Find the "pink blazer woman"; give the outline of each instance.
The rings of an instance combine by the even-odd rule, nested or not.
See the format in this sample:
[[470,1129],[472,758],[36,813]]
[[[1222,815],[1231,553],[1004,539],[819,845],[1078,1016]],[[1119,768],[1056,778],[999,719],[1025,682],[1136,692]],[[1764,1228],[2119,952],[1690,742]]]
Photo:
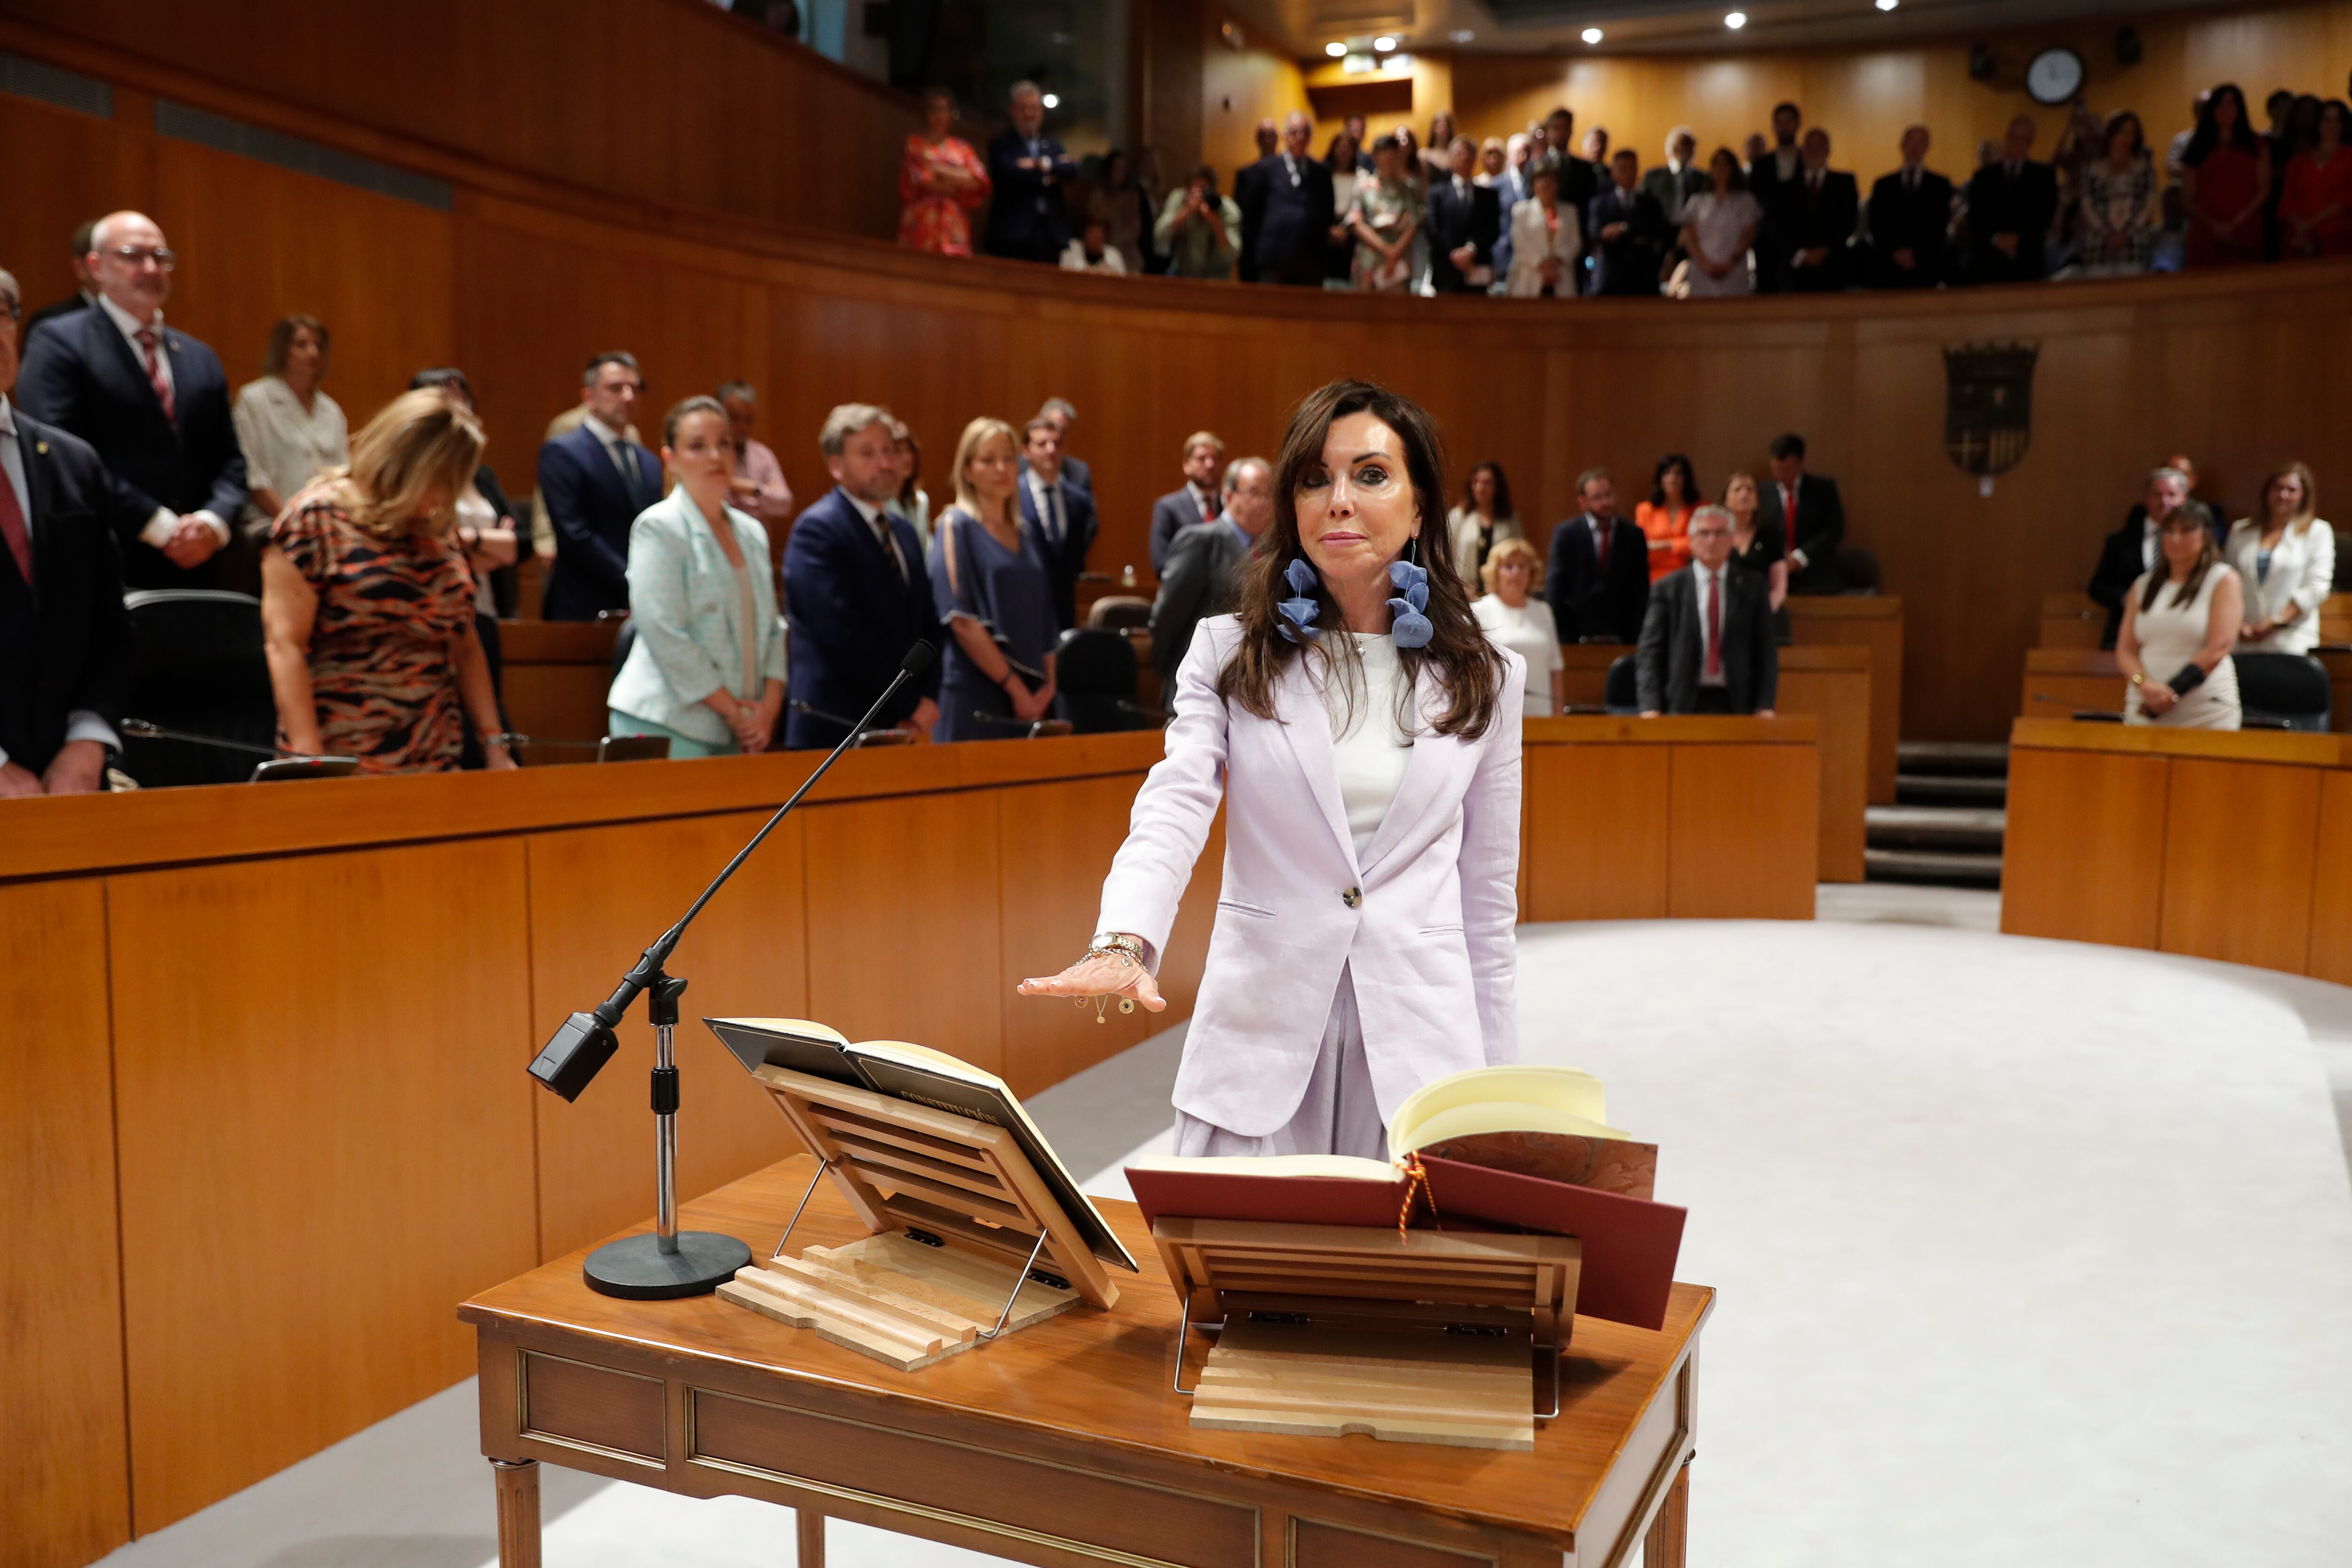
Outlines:
[[[1493,723],[1477,740],[1421,732],[1394,800],[1360,864],[1345,816],[1319,678],[1305,657],[1290,660],[1276,690],[1276,720],[1262,720],[1217,698],[1216,679],[1240,638],[1237,616],[1203,619],[1177,674],[1165,754],[1138,793],[1129,834],[1106,880],[1097,930],[1139,935],[1156,970],[1182,894],[1223,797],[1227,810],[1223,887],[1204,972],[1173,1095],[1175,1109],[1238,1135],[1267,1136],[1286,1123],[1303,1099],[1344,966],[1350,967],[1370,1078],[1383,1121],[1421,1085],[1461,1069],[1517,1060],[1514,934],[1520,815],[1524,660],[1509,651]],[[1446,701],[1434,671],[1423,670],[1417,696],[1424,718],[1443,713]]]

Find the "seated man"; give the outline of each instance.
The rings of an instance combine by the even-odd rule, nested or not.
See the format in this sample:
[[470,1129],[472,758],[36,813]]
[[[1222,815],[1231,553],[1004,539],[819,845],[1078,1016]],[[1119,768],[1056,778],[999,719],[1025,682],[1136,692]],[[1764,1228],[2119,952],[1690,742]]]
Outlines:
[[1638,701],[1643,718],[1670,713],[1773,715],[1777,690],[1777,652],[1766,580],[1730,563],[1733,519],[1724,508],[1708,504],[1696,510],[1688,530],[1694,560],[1654,584],[1636,653]]
[[1154,663],[1165,692],[1172,692],[1175,677],[1200,620],[1233,611],[1238,600],[1239,581],[1254,545],[1273,519],[1273,477],[1271,466],[1262,458],[1244,457],[1227,466],[1223,478],[1223,508],[1218,521],[1180,531],[1170,554],[1150,622]]

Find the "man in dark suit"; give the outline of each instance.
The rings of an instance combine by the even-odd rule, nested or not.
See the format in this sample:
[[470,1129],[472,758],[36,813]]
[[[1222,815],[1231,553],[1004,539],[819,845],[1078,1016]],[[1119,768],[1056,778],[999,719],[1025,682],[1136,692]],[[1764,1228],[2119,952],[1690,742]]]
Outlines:
[[116,530],[137,531],[149,515],[89,446],[68,433],[18,413],[9,400],[18,370],[16,329],[22,304],[15,279],[0,270],[0,796],[83,793],[100,789],[109,753],[121,748],[114,728],[131,674],[132,631],[120,576]]
[[1091,493],[1063,479],[1058,429],[1054,422],[1042,416],[1030,421],[1024,435],[1025,468],[1017,489],[1024,526],[1037,540],[1047,571],[1057,624],[1065,631],[1076,626],[1076,588],[1098,527],[1096,508]]
[[1636,657],[1638,703],[1643,717],[1693,713],[1774,715],[1777,694],[1777,652],[1766,579],[1730,563],[1733,519],[1721,506],[1697,508],[1688,527],[1693,561],[1656,583],[1639,637]]
[[1231,612],[1238,603],[1240,578],[1257,540],[1271,523],[1274,509],[1272,468],[1263,458],[1244,457],[1227,466],[1223,479],[1223,507],[1216,521],[1182,531],[1171,552],[1150,616],[1153,662],[1162,682],[1163,708],[1172,696],[1175,678],[1201,619]]
[[[939,646],[943,637],[919,538],[910,525],[883,510],[898,489],[890,416],[874,405],[848,405],[833,408],[821,430],[821,447],[835,486],[800,516],[791,533],[783,564],[784,606],[789,626],[789,689],[784,718],[784,745],[791,749],[829,749],[844,739],[848,728],[888,686],[910,646],[920,639]],[[927,741],[938,718],[939,665],[935,662],[876,719]]]
[[1948,178],[1924,167],[1931,136],[1926,125],[1912,125],[1901,138],[1902,166],[1876,181],[1868,203],[1870,253],[1867,284],[1879,289],[1932,288],[1942,279],[1954,190]]
[[1457,136],[1449,147],[1450,178],[1432,182],[1428,198],[1432,287],[1438,293],[1482,289],[1492,280],[1494,248],[1501,228],[1497,191],[1475,183],[1477,146],[1468,136]]
[[1795,182],[1780,193],[1786,217],[1777,260],[1781,270],[1783,292],[1832,291],[1845,289],[1850,281],[1849,251],[1859,216],[1858,184],[1853,174],[1827,168],[1832,142],[1827,132],[1817,126],[1805,132],[1801,149],[1801,164]]
[[79,224],[69,238],[69,268],[77,288],[74,293],[32,312],[22,323],[19,343],[28,342],[35,329],[48,321],[89,308],[99,296],[89,254],[93,250],[98,219]]
[[1643,173],[1640,188],[1658,205],[1671,233],[1679,233],[1683,221],[1683,207],[1690,197],[1711,187],[1707,170],[1694,163],[1697,144],[1695,133],[1688,126],[1676,126],[1669,133],[1666,143],[1666,163]]
[[1611,185],[1591,200],[1583,220],[1594,259],[1593,292],[1598,295],[1655,296],[1659,291],[1661,265],[1670,235],[1656,200],[1640,187],[1639,155],[1631,148],[1620,150],[1610,162]]
[[[1545,145],[1559,165],[1557,200],[1577,215],[1580,224],[1601,184],[1599,172],[1591,162],[1576,154],[1573,134],[1574,116],[1565,105],[1556,106],[1545,121]],[[1588,292],[1590,281],[1580,262],[1575,279],[1574,292]]]
[[1043,92],[1034,83],[1024,80],[1012,87],[1009,104],[1010,127],[990,142],[986,157],[993,189],[983,248],[992,256],[1055,264],[1070,238],[1065,189],[1079,172],[1057,139],[1045,134]]
[[2055,172],[2049,164],[2032,162],[2029,156],[2037,131],[2031,116],[2020,115],[2011,120],[2004,140],[2002,158],[1978,170],[1968,185],[1970,281],[1978,283],[2039,280],[2046,275],[2045,240],[2058,203]]
[[548,620],[593,620],[600,611],[627,608],[626,566],[631,526],[639,514],[662,498],[662,468],[657,455],[626,436],[643,384],[635,359],[626,352],[610,351],[593,357],[584,370],[581,401],[588,413],[577,427],[541,445],[538,458],[538,487],[556,537],[556,554],[545,588],[543,614]]
[[1517,203],[1531,198],[1534,194],[1530,172],[1533,163],[1534,150],[1531,138],[1525,132],[1510,135],[1506,143],[1506,168],[1492,185],[1496,195],[1498,234],[1492,251],[1492,267],[1496,279],[1507,279],[1512,256],[1511,216]]
[[1842,585],[1835,557],[1845,528],[1842,499],[1835,480],[1805,471],[1806,445],[1801,435],[1787,433],[1775,437],[1769,445],[1771,483],[1765,486],[1758,518],[1778,527],[1788,554],[1790,592],[1834,595]]
[[2121,527],[2104,540],[2100,558],[2085,591],[2107,612],[2100,647],[2113,648],[2119,632],[2123,603],[2133,583],[2158,561],[2158,520],[2185,506],[2201,516],[2219,550],[2227,533],[2210,506],[2193,498],[2194,470],[2186,456],[2176,455],[2148,475],[2143,500],[2131,509]]
[[1183,444],[1181,463],[1186,483],[1180,489],[1160,497],[1154,503],[1148,546],[1154,574],[1164,580],[1171,547],[1185,529],[1216,519],[1222,509],[1222,498],[1215,488],[1218,472],[1224,463],[1225,444],[1213,432],[1202,430],[1190,435]]
[[1762,213],[1754,249],[1759,260],[1757,286],[1760,292],[1776,292],[1782,286],[1780,261],[1790,247],[1786,238],[1790,219],[1787,204],[1803,163],[1798,135],[1802,119],[1801,108],[1791,101],[1776,105],[1771,116],[1773,144],[1760,154],[1750,157],[1747,173],[1748,187]]
[[1284,122],[1281,151],[1252,166],[1246,189],[1238,194],[1243,218],[1242,277],[1257,281],[1319,287],[1322,281],[1328,232],[1335,221],[1334,192],[1329,171],[1310,155],[1312,123],[1304,112],[1293,112]]
[[100,286],[97,305],[50,320],[26,342],[17,399],[26,414],[87,441],[139,504],[139,519],[123,526],[119,538],[124,578],[131,588],[228,588],[258,595],[258,552],[232,528],[247,499],[246,469],[233,425],[228,387],[219,361],[209,347],[163,323],[174,259],[158,226],[142,214],[121,211],[98,222],[87,264]]
[[1605,470],[1593,468],[1580,476],[1576,491],[1584,510],[1557,526],[1550,542],[1545,590],[1562,642],[1597,640],[1632,643],[1639,634],[1647,608],[1650,589],[1647,539],[1634,523],[1616,514],[1613,481]]
[[1078,417],[1075,405],[1066,398],[1056,395],[1045,400],[1035,417],[1053,423],[1060,443],[1061,454],[1061,475],[1064,482],[1092,492],[1094,489],[1089,465],[1069,450],[1071,430]]

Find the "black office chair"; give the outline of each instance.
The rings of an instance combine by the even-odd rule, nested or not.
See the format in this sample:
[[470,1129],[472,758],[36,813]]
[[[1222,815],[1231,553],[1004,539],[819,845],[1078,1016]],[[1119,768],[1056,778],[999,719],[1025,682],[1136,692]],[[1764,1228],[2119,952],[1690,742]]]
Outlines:
[[1613,660],[1608,668],[1604,679],[1604,704],[1606,711],[1612,715],[1633,716],[1640,713],[1636,655],[1624,655]]
[[[264,648],[259,599],[226,590],[143,590],[125,595],[136,638],[133,670],[122,713],[167,729],[266,748],[276,744],[277,715]],[[158,738],[125,737],[121,770],[145,788],[246,782],[253,773],[257,758],[250,752]]]
[[1097,733],[1153,729],[1162,721],[1160,714],[1137,704],[1138,666],[1132,645],[1121,631],[1081,626],[1063,633],[1056,646],[1055,716],[1068,721],[1076,733]]
[[613,680],[616,681],[634,645],[636,635],[636,624],[631,619],[623,622],[616,636],[610,674]]
[[2251,652],[2233,655],[2244,721],[2248,727],[2327,732],[2330,723],[2333,695],[2326,669],[2317,659],[2303,655],[2270,652]]

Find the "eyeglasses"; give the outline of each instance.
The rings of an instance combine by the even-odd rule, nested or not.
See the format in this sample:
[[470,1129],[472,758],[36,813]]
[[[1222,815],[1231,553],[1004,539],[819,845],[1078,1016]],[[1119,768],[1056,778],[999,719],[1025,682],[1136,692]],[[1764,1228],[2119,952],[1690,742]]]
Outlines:
[[24,314],[21,305],[14,300],[0,300],[0,319],[4,319],[11,322],[20,321]]
[[165,247],[149,247],[123,246],[99,252],[102,256],[118,260],[133,268],[138,268],[152,261],[163,271],[168,273],[173,270],[176,259],[175,253]]

